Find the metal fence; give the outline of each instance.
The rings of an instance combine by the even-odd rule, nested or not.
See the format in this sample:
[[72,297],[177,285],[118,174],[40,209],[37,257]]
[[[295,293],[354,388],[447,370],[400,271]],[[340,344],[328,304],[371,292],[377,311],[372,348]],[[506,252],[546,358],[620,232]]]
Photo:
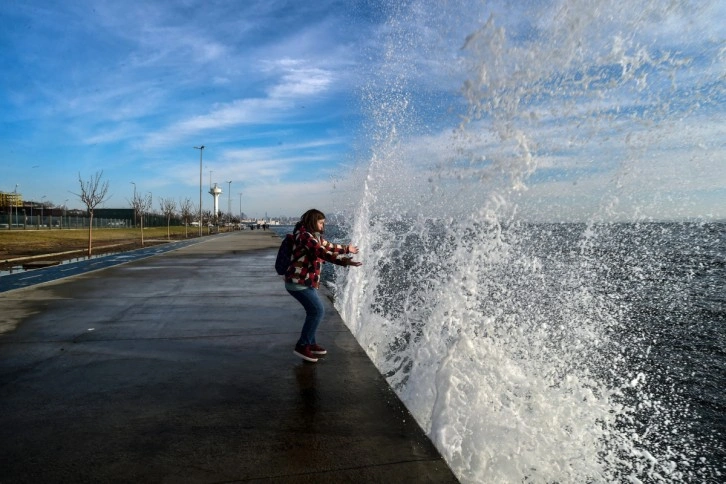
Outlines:
[[[21,213],[10,217],[6,214],[0,214],[0,229],[72,229],[89,228],[90,218],[78,216],[26,216]],[[109,218],[101,218],[93,217],[93,228],[129,228],[134,226],[133,220]]]

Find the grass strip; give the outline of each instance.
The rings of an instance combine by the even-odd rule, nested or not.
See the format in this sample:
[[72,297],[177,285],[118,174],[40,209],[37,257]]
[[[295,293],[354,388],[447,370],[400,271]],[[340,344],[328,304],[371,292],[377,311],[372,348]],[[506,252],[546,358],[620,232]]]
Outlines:
[[[58,229],[54,230],[0,230],[0,258],[5,259],[43,253],[53,253],[88,248],[88,229]],[[94,228],[92,232],[93,249],[114,243],[116,244],[141,245],[141,229],[113,228]],[[167,240],[167,227],[162,227],[144,228],[144,237],[145,245]],[[185,239],[185,227],[169,227],[169,240],[180,240]],[[198,237],[198,229],[191,228],[188,232],[188,238]]]

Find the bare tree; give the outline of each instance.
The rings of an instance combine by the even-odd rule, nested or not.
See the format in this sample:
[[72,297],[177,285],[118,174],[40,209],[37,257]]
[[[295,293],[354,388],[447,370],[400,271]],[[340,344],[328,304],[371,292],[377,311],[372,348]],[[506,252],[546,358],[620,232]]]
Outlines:
[[89,221],[88,252],[89,258],[92,254],[92,232],[94,211],[96,207],[106,200],[109,185],[107,180],[102,182],[103,171],[95,173],[89,180],[84,181],[79,173],[78,178],[81,190],[81,194],[74,194],[86,205],[90,220]]
[[149,212],[152,206],[152,197],[151,193],[147,193],[144,197],[140,194],[135,194],[132,204],[135,211],[138,215],[140,222],[141,238],[141,242],[142,248],[144,245],[144,227],[143,225],[144,215]]
[[182,219],[185,225],[185,238],[188,237],[188,227],[190,223],[193,219],[194,214],[198,213],[198,211],[194,206],[192,202],[189,198],[185,198],[184,200],[180,201],[179,205]]
[[162,213],[166,216],[167,222],[167,240],[170,240],[170,221],[176,210],[176,202],[171,198],[160,198],[160,209]]

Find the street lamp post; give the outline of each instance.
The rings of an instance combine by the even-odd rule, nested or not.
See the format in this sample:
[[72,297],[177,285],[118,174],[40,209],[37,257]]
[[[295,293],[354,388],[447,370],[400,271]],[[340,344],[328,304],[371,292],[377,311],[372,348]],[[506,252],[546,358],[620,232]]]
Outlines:
[[228,181],[228,216],[227,214],[228,219],[228,223],[231,223],[231,185],[232,181]]
[[199,147],[194,146],[194,149],[200,150],[200,163],[199,192],[199,236],[202,237],[202,165],[203,151],[205,147],[203,144]]
[[239,209],[240,225],[241,227],[242,221],[242,192],[239,192],[240,199],[239,204]]

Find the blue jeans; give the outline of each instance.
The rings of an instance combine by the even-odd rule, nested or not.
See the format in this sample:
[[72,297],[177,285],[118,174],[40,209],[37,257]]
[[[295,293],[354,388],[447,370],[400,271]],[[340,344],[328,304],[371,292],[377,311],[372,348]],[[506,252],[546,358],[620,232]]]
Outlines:
[[297,301],[301,303],[306,313],[306,318],[302,330],[298,345],[309,345],[316,344],[315,334],[318,327],[324,316],[324,307],[316,289],[310,288],[295,291],[287,290]]

